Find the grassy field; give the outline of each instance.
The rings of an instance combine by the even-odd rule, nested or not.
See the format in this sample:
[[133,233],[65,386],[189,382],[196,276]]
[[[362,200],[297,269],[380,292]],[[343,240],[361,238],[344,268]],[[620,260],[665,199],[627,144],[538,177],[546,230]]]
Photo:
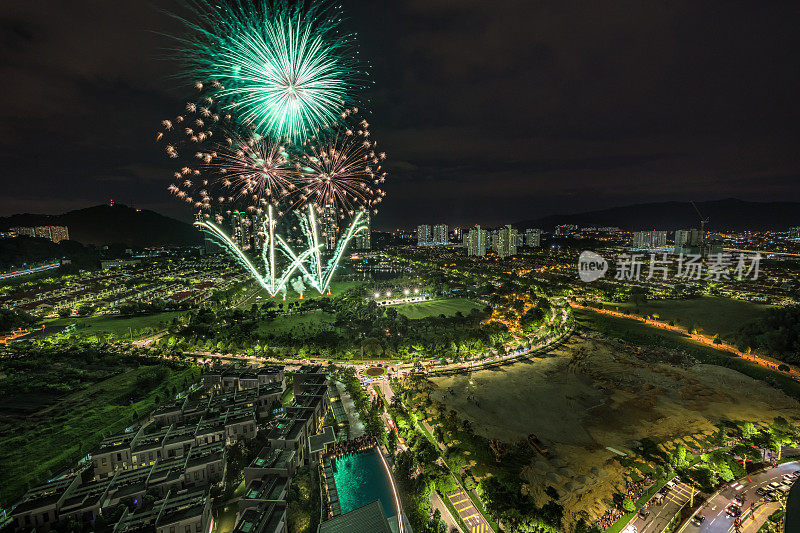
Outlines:
[[324,312],[320,310],[314,310],[302,314],[280,315],[273,320],[260,322],[257,330],[258,334],[263,335],[271,333],[275,334],[286,333],[296,329],[307,331],[314,331],[324,326],[327,330],[326,324],[332,323],[334,318],[332,314]]
[[71,324],[76,324],[76,334],[81,337],[85,337],[104,334],[110,334],[120,338],[127,337],[132,333],[136,337],[136,331],[149,327],[158,329],[167,324],[174,318],[182,315],[185,311],[172,311],[152,315],[132,317],[104,316],[77,318],[79,317],[61,318],[46,323],[49,327],[64,327]]
[[[261,304],[270,300],[269,294],[259,285],[253,280],[244,290],[241,295],[237,307],[244,308],[249,308],[254,303]],[[350,288],[357,287],[364,283],[361,281],[343,281],[339,282],[333,281],[330,287],[330,297],[337,296]],[[286,295],[286,300],[283,300],[280,294],[272,299],[277,303],[283,303],[285,305],[291,302],[302,301],[297,293],[290,289]],[[321,296],[315,289],[310,289],[303,295],[303,299],[317,298]]]
[[693,325],[700,329],[701,333],[712,334],[718,334],[723,338],[739,329],[746,324],[761,318],[773,306],[719,297],[703,297],[687,300],[662,300],[648,301],[638,305],[629,302],[620,304],[614,303],[604,303],[607,308],[617,308],[621,311],[628,310],[641,316],[650,315],[658,315],[662,320],[673,321],[680,326],[686,327]]
[[472,300],[460,298],[456,299],[438,300],[433,301],[394,306],[393,307],[399,314],[403,314],[410,319],[417,319],[444,314],[446,316],[453,316],[459,311],[466,316],[473,309],[480,309],[484,306]]
[[[312,333],[317,330],[328,329],[334,320],[334,316],[319,310],[314,310],[303,314],[281,315],[270,321],[261,322],[257,330],[258,334],[264,335],[269,333],[278,334],[293,332],[298,333]],[[416,319],[443,314],[447,316],[453,316],[459,311],[466,315],[473,309],[482,307],[479,303],[466,299],[451,299],[396,306],[392,307],[399,313],[411,319]]]
[[[155,395],[165,398],[163,390],[174,386],[180,389],[185,381],[192,382],[197,378],[197,371],[192,369],[178,370],[166,369],[167,374],[164,380],[151,390],[144,392],[136,379],[151,367],[141,366],[98,382],[82,390],[57,399],[48,406],[22,419],[18,423],[5,425],[0,442],[0,503],[4,508],[20,497],[28,487],[46,480],[71,465],[94,448],[105,435],[120,431],[131,424],[133,412],[142,417],[153,408]],[[134,391],[139,395],[140,399],[131,404],[129,398]]]

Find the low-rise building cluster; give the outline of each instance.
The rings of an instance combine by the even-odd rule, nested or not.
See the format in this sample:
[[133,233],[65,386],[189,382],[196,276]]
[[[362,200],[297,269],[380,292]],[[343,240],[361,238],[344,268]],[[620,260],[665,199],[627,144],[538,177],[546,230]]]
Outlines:
[[[259,368],[238,368],[231,365],[208,369],[203,376],[203,390],[158,406],[142,425],[105,438],[76,468],[28,491],[11,512],[14,531],[49,531],[55,524],[72,523],[75,530],[112,530],[116,532],[152,531],[167,533],[197,533],[210,531],[213,488],[221,486],[226,477],[229,447],[241,440],[251,440],[261,433],[259,441],[267,443],[243,470],[246,489],[238,502],[237,531],[252,533],[280,533],[285,531],[287,496],[292,477],[299,466],[315,463],[326,443],[333,440],[333,431],[317,435],[330,408],[327,377],[320,366],[301,367],[294,375],[292,403],[284,407],[282,403],[286,389],[286,377],[283,367],[272,365]],[[314,455],[309,450],[309,439],[315,436]]]

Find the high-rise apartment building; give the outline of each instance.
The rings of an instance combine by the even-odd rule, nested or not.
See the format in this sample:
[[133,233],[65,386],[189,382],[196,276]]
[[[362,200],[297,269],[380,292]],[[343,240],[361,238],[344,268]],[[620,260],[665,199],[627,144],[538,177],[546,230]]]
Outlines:
[[485,256],[486,252],[487,231],[482,229],[479,224],[470,229],[466,237],[468,256],[475,256],[480,257]]
[[371,219],[369,211],[364,210],[360,221],[366,226],[366,229],[359,232],[354,236],[354,248],[358,250],[371,250]]
[[654,230],[650,231],[645,231],[635,232],[633,237],[632,248],[637,249],[649,249],[660,248],[666,246],[666,231]]
[[67,226],[38,226],[34,227],[13,227],[9,230],[19,236],[24,236],[41,238],[45,238],[55,243],[57,243],[63,240],[69,240],[69,234]]
[[674,253],[679,254],[699,254],[702,241],[702,235],[699,229],[693,228],[694,229],[682,230],[677,230],[675,234]]
[[434,226],[433,225],[432,236],[432,244],[448,244],[449,242],[448,226],[445,224],[439,224]]
[[578,226],[573,224],[564,224],[556,227],[555,234],[557,236],[564,236],[569,235],[578,231]]
[[238,211],[233,211],[230,216],[231,232],[231,238],[242,251],[251,249],[251,240],[252,224],[250,219],[245,213]]
[[494,248],[500,258],[503,258],[515,255],[517,253],[518,231],[509,225],[506,225],[497,232],[496,237],[497,235]]
[[528,247],[540,247],[541,243],[541,229],[526,229],[525,234],[525,245]]
[[789,228],[789,238],[794,239],[800,239],[800,227],[793,227]]
[[430,246],[432,239],[431,225],[419,225],[417,228],[417,246]]
[[334,204],[326,204],[323,208],[321,219],[322,236],[322,240],[325,244],[326,249],[332,253],[335,249],[339,234],[339,223],[338,212]]

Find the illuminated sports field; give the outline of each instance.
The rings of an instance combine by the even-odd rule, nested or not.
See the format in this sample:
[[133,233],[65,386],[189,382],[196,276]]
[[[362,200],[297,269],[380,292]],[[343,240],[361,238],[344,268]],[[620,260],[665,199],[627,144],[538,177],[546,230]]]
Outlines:
[[393,306],[399,314],[403,314],[410,319],[417,319],[440,315],[453,316],[458,312],[467,315],[474,309],[482,309],[484,305],[469,299],[459,298],[454,299],[440,300]]

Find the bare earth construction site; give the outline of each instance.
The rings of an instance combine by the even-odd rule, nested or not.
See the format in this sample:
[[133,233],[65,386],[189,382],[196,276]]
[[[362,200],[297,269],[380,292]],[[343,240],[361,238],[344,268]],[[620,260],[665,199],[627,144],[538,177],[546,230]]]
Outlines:
[[[537,504],[546,502],[545,488],[552,485],[558,492],[568,525],[579,518],[595,519],[609,507],[614,493],[622,492],[626,481],[648,472],[654,467],[637,453],[641,439],[650,439],[667,453],[680,443],[690,450],[705,448],[720,422],[743,421],[769,423],[779,415],[793,422],[800,420],[800,404],[779,390],[728,368],[695,363],[679,352],[664,349],[635,347],[588,330],[573,336],[567,344],[543,359],[522,362],[497,369],[431,379],[438,388],[430,396],[468,420],[478,435],[508,443],[523,441],[530,434],[536,434],[550,451],[549,459],[538,455],[519,473]],[[474,464],[473,470],[479,477],[491,471]]]

